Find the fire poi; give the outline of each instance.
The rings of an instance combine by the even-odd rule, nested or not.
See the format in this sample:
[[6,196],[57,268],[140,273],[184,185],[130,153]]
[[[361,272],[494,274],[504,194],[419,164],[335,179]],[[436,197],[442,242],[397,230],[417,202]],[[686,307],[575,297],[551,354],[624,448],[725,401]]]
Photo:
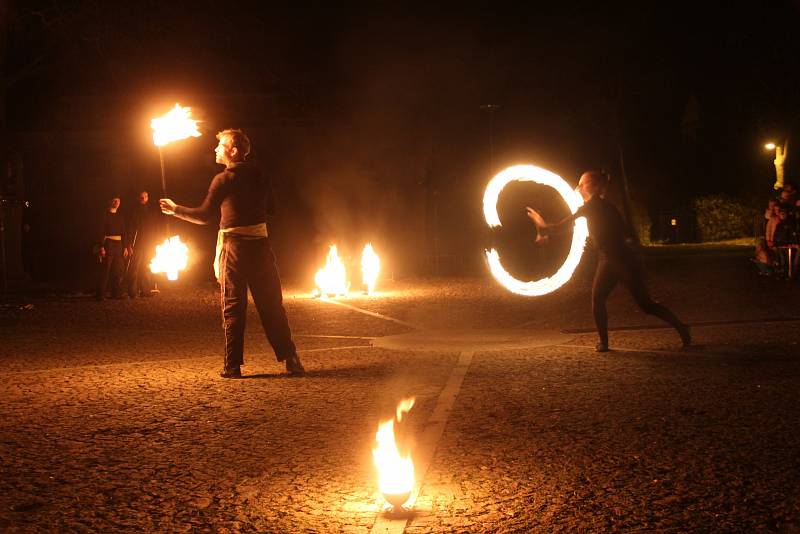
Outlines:
[[362,279],[363,283],[366,287],[366,291],[367,295],[373,295],[377,279],[380,269],[380,259],[374,250],[371,243],[368,243],[363,249],[361,262],[362,274]]
[[[192,137],[200,137],[201,133],[198,128],[198,121],[191,118],[191,108],[183,107],[176,103],[174,107],[166,114],[151,120],[151,126],[153,130],[153,142],[158,148],[161,167],[162,191],[163,198],[167,196],[165,174],[164,160],[162,147],[172,142]],[[179,271],[185,269],[188,261],[188,247],[181,241],[179,236],[175,235],[165,240],[161,245],[157,246],[156,253],[150,264],[150,268],[153,273],[166,273],[169,280],[177,280]]]
[[[552,276],[532,281],[521,281],[509,274],[502,265],[499,254],[496,249],[486,250],[486,256],[490,270],[495,279],[512,292],[524,296],[539,296],[552,292],[566,283],[572,276],[580,261],[588,234],[587,222],[583,217],[575,220],[570,250],[563,264]],[[483,209],[486,222],[490,227],[500,227],[501,223],[497,211],[497,201],[502,190],[512,181],[533,182],[551,187],[557,191],[573,213],[584,203],[578,191],[574,190],[559,176],[547,170],[531,165],[518,165],[507,168],[496,175],[487,185],[483,200]]]
[[397,447],[394,430],[394,421],[400,422],[405,414],[409,412],[414,405],[415,399],[414,397],[401,400],[396,409],[396,416],[380,423],[376,435],[376,446],[373,450],[373,459],[378,472],[378,486],[385,499],[396,509],[400,508],[409,501],[414,485],[414,465],[409,453],[402,457]]

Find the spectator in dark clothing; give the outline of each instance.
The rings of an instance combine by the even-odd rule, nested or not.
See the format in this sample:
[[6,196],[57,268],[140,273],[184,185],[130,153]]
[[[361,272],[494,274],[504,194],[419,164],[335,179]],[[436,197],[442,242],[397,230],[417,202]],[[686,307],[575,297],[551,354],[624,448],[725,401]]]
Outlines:
[[149,202],[149,192],[141,191],[138,196],[138,201],[135,206],[128,214],[126,221],[127,235],[130,241],[129,246],[130,261],[126,272],[125,283],[129,297],[149,297],[154,295],[154,287],[149,262],[154,256],[159,234],[158,221],[160,214]]
[[528,206],[527,213],[541,233],[537,238],[537,243],[547,242],[551,233],[558,233],[572,228],[576,217],[586,217],[589,233],[598,251],[598,263],[592,289],[592,308],[600,340],[595,347],[598,352],[609,351],[606,301],[611,292],[618,283],[622,283],[632,295],[642,311],[660,318],[674,327],[679,334],[685,347],[692,343],[689,327],[683,323],[666,307],[652,300],[644,282],[643,271],[637,257],[628,244],[632,236],[630,229],[614,206],[604,198],[609,178],[600,172],[586,172],[581,177],[577,188],[586,203],[575,212],[556,224],[547,224],[538,212]]
[[788,208],[795,209],[800,205],[797,195],[797,188],[794,182],[785,182],[783,187],[780,192],[779,201],[782,205]]
[[96,288],[96,300],[104,300],[106,289],[110,288],[112,298],[124,298],[121,285],[124,268],[124,261],[128,254],[125,232],[125,226],[122,214],[118,211],[121,203],[120,198],[114,197],[109,200],[107,209],[104,215],[99,241],[98,253],[100,262]]
[[160,199],[162,212],[198,224],[205,224],[219,214],[220,218],[215,269],[221,288],[223,325],[225,336],[225,354],[224,367],[220,374],[223,378],[239,378],[243,362],[245,322],[249,288],[266,334],[279,362],[284,360],[289,374],[299,375],[305,372],[297,354],[282,301],[282,289],[267,230],[267,215],[273,212],[274,204],[270,180],[254,165],[245,160],[250,151],[250,140],[241,130],[225,130],[217,134],[216,162],[227,168],[212,179],[206,198],[200,206],[193,208],[178,205],[170,199]]

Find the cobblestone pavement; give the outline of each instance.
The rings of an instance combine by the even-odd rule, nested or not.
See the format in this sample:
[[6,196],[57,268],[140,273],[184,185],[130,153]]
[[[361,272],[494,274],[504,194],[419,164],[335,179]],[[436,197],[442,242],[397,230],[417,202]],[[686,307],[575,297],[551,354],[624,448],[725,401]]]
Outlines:
[[391,414],[398,399],[412,394],[418,400],[402,433],[412,442],[424,433],[460,352],[389,350],[372,346],[371,339],[409,332],[411,327],[378,316],[393,318],[423,330],[478,331],[491,328],[524,333],[572,331],[555,345],[494,351],[478,346],[445,425],[404,530],[410,532],[599,532],[616,531],[739,532],[800,530],[800,433],[795,430],[800,412],[800,298],[799,283],[759,280],[742,258],[689,255],[650,258],[651,292],[694,326],[695,346],[682,351],[675,333],[637,311],[623,290],[616,291],[610,304],[611,327],[635,327],[611,331],[612,353],[596,354],[588,298],[590,272],[584,270],[557,293],[533,300],[511,295],[488,279],[410,280],[385,284],[381,297],[347,299],[352,309],[308,298],[301,288],[286,287],[286,305],[308,377],[288,378],[273,357],[254,314],[248,319],[246,380],[217,379],[222,344],[215,287],[171,286],[155,299],[98,302],[75,296],[42,298],[0,327],[0,532],[369,532],[383,512],[370,452],[379,420]]

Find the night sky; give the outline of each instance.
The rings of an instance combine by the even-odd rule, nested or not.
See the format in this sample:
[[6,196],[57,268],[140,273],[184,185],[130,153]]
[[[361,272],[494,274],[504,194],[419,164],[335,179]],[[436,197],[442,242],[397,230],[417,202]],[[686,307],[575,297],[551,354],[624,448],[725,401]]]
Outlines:
[[[479,257],[483,248],[480,198],[488,176],[513,163],[534,163],[576,182],[583,169],[606,168],[619,192],[624,160],[632,201],[654,221],[685,211],[693,197],[723,192],[759,206],[770,194],[775,172],[763,142],[797,137],[800,109],[797,29],[800,10],[798,2],[642,2],[614,7],[596,2],[563,2],[521,7],[494,2],[472,7],[457,4],[381,2],[274,5],[265,2],[123,1],[13,1],[3,14],[5,110],[2,127],[8,159],[22,169],[35,239],[54,243],[40,261],[49,265],[48,253],[66,259],[61,275],[78,273],[106,198],[118,193],[126,204],[142,186],[160,196],[158,155],[150,140],[149,120],[177,103],[192,106],[203,121],[204,136],[165,149],[170,196],[187,205],[200,200],[217,168],[213,163],[214,132],[235,125],[252,134],[255,158],[275,176],[282,212],[273,225],[275,246],[283,271],[306,277],[330,241],[354,250],[369,238],[387,250],[399,272],[410,272],[436,253],[462,263]],[[179,228],[210,248],[214,230],[187,227]],[[797,159],[790,144],[787,174],[795,180]]]

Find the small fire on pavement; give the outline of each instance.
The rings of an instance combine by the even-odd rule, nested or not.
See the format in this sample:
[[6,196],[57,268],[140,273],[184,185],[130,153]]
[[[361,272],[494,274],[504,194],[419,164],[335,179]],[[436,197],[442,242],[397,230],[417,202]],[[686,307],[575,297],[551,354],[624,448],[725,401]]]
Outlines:
[[[330,246],[324,267],[318,270],[315,276],[315,283],[316,287],[312,294],[323,299],[348,296],[352,283],[348,280],[347,269],[344,262],[339,255],[337,246],[334,244]],[[362,281],[364,285],[364,293],[370,296],[375,296],[375,288],[381,265],[380,257],[376,253],[371,243],[367,243],[362,252],[361,261]]]
[[179,271],[186,269],[188,258],[188,248],[186,244],[182,242],[179,236],[175,235],[165,240],[161,245],[157,245],[156,250],[156,256],[150,261],[150,271],[156,274],[161,273],[166,273],[168,280],[174,281],[178,279]]
[[399,510],[409,501],[414,485],[414,466],[410,454],[402,456],[397,447],[394,430],[394,421],[400,422],[405,414],[409,412],[414,405],[415,399],[414,397],[401,400],[396,409],[396,414],[394,418],[386,420],[380,423],[376,435],[376,446],[373,450],[373,459],[378,471],[378,486],[386,501],[393,506],[394,510]]
[[347,295],[350,285],[347,281],[345,266],[338,254],[337,246],[331,244],[326,260],[325,266],[316,272],[315,278],[315,282],[321,298],[341,296]]
[[380,259],[374,250],[371,243],[365,245],[362,254],[361,264],[362,272],[362,281],[366,288],[367,295],[373,295],[378,275],[380,271]]

